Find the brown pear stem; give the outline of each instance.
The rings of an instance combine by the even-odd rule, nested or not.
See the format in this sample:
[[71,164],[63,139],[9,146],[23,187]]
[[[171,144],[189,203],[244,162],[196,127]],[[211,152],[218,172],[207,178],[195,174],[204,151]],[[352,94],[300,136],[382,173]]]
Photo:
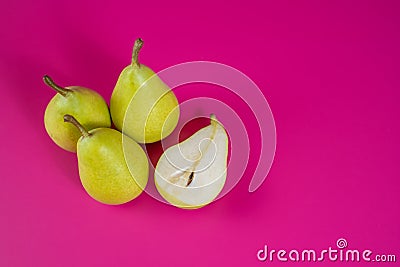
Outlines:
[[46,74],[43,78],[44,83],[55,90],[61,95],[65,97],[66,96],[71,92],[72,92],[72,90],[62,87],[58,85],[47,75]]
[[68,114],[64,115],[64,122],[68,122],[73,124],[74,126],[78,128],[78,129],[81,133],[83,137],[87,137],[91,136],[91,133],[89,133],[76,119],[71,115]]
[[138,60],[138,56],[141,49],[143,45],[143,40],[141,38],[137,38],[139,39],[136,39],[133,47],[132,58],[132,66],[140,67],[140,64]]

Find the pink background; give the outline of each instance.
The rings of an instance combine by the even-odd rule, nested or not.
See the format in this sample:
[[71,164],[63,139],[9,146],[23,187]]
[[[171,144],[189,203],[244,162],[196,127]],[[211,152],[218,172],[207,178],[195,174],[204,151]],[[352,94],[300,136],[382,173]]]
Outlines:
[[[335,244],[338,238],[345,237],[351,249],[370,249],[375,253],[400,255],[400,212],[399,117],[400,7],[397,1],[248,1],[225,4],[207,0],[188,4],[188,2],[126,1],[64,1],[4,1],[0,4],[1,46],[0,54],[2,129],[0,204],[0,266],[272,266],[278,263],[260,263],[255,255],[265,244],[275,249],[324,249]],[[131,203],[116,207],[102,205],[92,200],[82,189],[77,172],[76,155],[60,150],[46,135],[43,124],[44,109],[54,93],[42,84],[41,76],[49,74],[62,85],[83,85],[97,90],[108,100],[119,73],[129,62],[133,40],[138,37],[146,40],[140,60],[157,71],[179,63],[196,60],[206,60],[224,63],[245,72],[262,89],[274,113],[278,139],[275,161],[266,181],[255,193],[249,194],[247,189],[257,162],[254,155],[244,176],[239,183],[227,196],[201,210],[187,211],[165,205],[144,194]],[[327,266],[338,265],[349,266],[361,264],[325,262],[314,265]],[[204,85],[192,85],[207,94],[215,91]],[[259,146],[254,137],[250,148],[256,152]],[[247,126],[256,125],[250,117]],[[238,109],[248,107],[237,102]]]

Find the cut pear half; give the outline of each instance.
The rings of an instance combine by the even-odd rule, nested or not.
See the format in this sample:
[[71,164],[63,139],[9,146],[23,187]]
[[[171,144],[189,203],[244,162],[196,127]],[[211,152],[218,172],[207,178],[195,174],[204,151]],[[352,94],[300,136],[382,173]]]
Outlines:
[[222,190],[226,180],[228,148],[228,137],[224,128],[217,120],[215,115],[210,115],[210,125],[199,130],[186,140],[167,149],[160,158],[157,164],[154,177],[156,187],[161,196],[171,204],[178,207],[189,209],[198,208],[208,204],[214,200]]

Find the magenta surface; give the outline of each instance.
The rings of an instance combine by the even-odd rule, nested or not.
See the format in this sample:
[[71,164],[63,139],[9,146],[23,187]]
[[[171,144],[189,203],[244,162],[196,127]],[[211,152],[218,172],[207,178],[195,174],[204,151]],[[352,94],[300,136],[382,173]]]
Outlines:
[[[375,254],[395,254],[400,262],[400,166],[399,162],[400,132],[399,116],[400,4],[396,1],[238,1],[232,3],[213,1],[190,2],[102,1],[73,1],[8,1],[0,4],[1,24],[0,76],[2,129],[0,204],[0,266],[277,266],[281,264],[309,266],[361,266],[365,263],[330,261],[316,262],[282,263],[277,260],[260,262],[256,253],[266,245],[272,249],[314,249],[318,251],[336,246],[338,238],[346,238],[349,249],[370,250]],[[242,71],[258,85],[267,99],[275,118],[277,134],[277,148],[274,162],[268,177],[259,189],[253,193],[248,192],[249,183],[256,168],[260,145],[256,119],[250,115],[245,122],[250,134],[250,161],[243,177],[230,193],[207,207],[191,211],[181,210],[157,201],[145,193],[129,204],[115,207],[98,204],[87,195],[80,184],[77,167],[76,155],[59,149],[46,134],[43,124],[44,109],[54,93],[42,83],[41,77],[47,73],[62,85],[80,85],[95,89],[108,100],[121,70],[129,63],[132,43],[139,36],[146,42],[139,59],[157,72],[180,63],[198,60],[220,62]],[[176,90],[180,101],[202,96],[223,99],[240,114],[249,114],[251,108],[237,98],[226,98],[226,91],[216,86],[204,84],[190,84],[187,90]]]

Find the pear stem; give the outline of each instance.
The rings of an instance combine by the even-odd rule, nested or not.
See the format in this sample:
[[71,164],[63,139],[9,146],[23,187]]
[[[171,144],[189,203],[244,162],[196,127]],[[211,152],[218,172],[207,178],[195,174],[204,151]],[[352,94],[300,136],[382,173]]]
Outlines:
[[91,133],[89,133],[76,119],[71,115],[68,114],[64,115],[64,122],[68,122],[73,124],[74,126],[78,128],[78,129],[81,133],[83,137],[87,137],[91,136]]
[[44,83],[55,90],[61,95],[65,97],[71,92],[72,92],[72,90],[62,87],[58,85],[47,75],[46,74],[43,78]]
[[211,114],[210,117],[210,124],[214,126],[217,124],[218,124],[217,119],[215,115],[216,114]]
[[141,38],[137,38],[139,39],[136,39],[133,47],[132,58],[132,66],[140,67],[140,64],[138,58],[139,53],[143,45],[143,40]]

